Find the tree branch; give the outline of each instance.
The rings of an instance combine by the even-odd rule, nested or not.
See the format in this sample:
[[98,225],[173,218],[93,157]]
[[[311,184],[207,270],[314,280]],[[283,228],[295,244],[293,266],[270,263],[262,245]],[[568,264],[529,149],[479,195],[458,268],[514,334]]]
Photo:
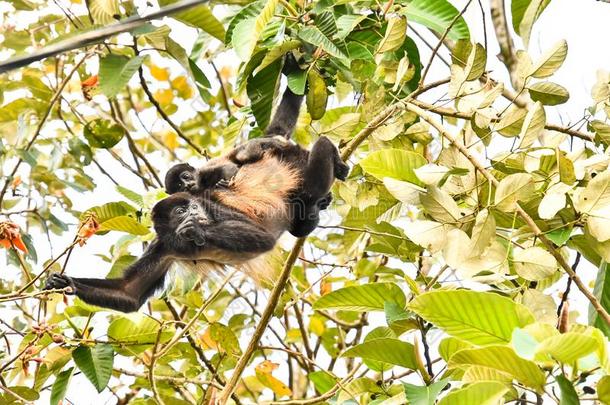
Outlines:
[[185,1],[173,4],[141,17],[139,16],[128,18],[118,23],[92,31],[84,32],[73,38],[51,45],[45,47],[40,50],[29,55],[14,58],[0,64],[0,73],[19,68],[48,57],[101,42],[106,39],[120,33],[130,31],[136,29],[150,20],[162,18],[173,13],[188,9],[203,3],[203,0],[185,0]]

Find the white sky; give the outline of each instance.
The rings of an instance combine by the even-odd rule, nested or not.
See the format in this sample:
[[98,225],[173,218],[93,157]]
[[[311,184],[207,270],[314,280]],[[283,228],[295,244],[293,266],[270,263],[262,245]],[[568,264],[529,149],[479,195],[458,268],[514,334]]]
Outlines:
[[[610,54],[607,43],[610,36],[610,4],[591,0],[553,0],[534,27],[529,52],[535,58],[560,39],[567,39],[569,52],[563,67],[550,79],[568,88],[571,96],[569,102],[562,106],[548,109],[547,116],[550,122],[566,124],[581,119],[583,110],[591,104],[590,89],[595,80],[595,74],[598,69],[610,70]],[[74,276],[104,277],[110,266],[98,258],[96,254],[107,254],[112,241],[117,240],[121,235],[117,233],[111,233],[105,236],[94,236],[85,247],[74,250],[67,273]],[[113,186],[92,164],[86,171],[100,183],[96,192],[81,194],[70,192],[76,210],[84,210],[94,205],[122,199]],[[115,398],[107,390],[99,395],[83,375],[73,377],[67,399],[78,405],[108,403],[115,403]],[[505,69],[495,56],[499,54],[486,0],[482,1],[487,18],[488,54],[488,69],[492,70],[492,77],[508,83]],[[144,191],[139,180],[128,173],[111,159],[101,158],[107,170],[116,178],[126,182],[127,187],[138,192]],[[483,31],[478,4],[474,1],[466,14],[473,40],[483,43]],[[40,270],[41,263],[51,257],[44,234],[33,234],[39,257],[39,264],[35,266],[36,272]],[[448,69],[437,59],[428,77],[429,81],[448,76]],[[55,236],[54,253],[61,251],[70,241],[72,233],[68,232],[60,243]],[[574,308],[586,315],[586,302],[574,291],[571,296],[579,304]],[[185,38],[192,37],[193,30],[186,29],[177,33],[183,46],[189,46]],[[372,323],[384,323],[384,315],[380,313],[370,313]],[[428,59],[430,52],[423,44],[419,46],[424,64]],[[217,61],[221,65],[228,63],[237,66],[234,57]],[[452,1],[459,10],[466,4],[466,0]],[[595,275],[595,269],[590,266],[587,270],[589,276]],[[162,166],[166,162],[158,162],[161,174],[167,169]],[[155,117],[151,115],[145,122],[150,123],[155,122]],[[521,47],[520,40],[515,36],[517,50]],[[436,43],[431,35],[425,35],[432,43]],[[46,394],[40,402],[49,400]],[[426,30],[416,26],[422,34]],[[548,112],[557,110],[559,114]],[[98,155],[108,155],[102,151]]]

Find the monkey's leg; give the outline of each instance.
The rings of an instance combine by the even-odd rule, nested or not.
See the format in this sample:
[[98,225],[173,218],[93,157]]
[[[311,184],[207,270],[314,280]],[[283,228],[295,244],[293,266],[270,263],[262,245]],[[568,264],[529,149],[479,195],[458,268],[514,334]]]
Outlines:
[[158,288],[162,286],[166,274],[169,269],[171,262],[157,245],[151,245],[141,258],[127,268],[123,277],[115,279],[74,278],[55,273],[49,277],[44,289],[59,289],[71,286],[73,293],[87,303],[126,312],[136,311]]
[[318,225],[320,211],[327,208],[332,198],[329,192],[335,178],[345,180],[350,168],[341,160],[337,149],[327,137],[320,137],[311,149],[306,166],[303,171],[303,180],[302,191],[292,202],[291,206],[293,215],[290,230],[291,234],[298,237],[309,235]]
[[314,203],[325,197],[329,191],[335,178],[344,180],[349,172],[349,167],[341,160],[337,149],[328,138],[322,136],[316,141],[311,150],[308,159],[307,164],[303,172],[303,187],[304,199],[307,204],[307,197],[308,195],[311,199],[310,203]]
[[292,219],[289,231],[293,236],[298,237],[306,236],[312,232],[318,226],[320,213],[323,210],[327,208],[332,200],[332,194],[329,192],[326,196],[314,203],[305,203],[301,198],[296,198],[291,201],[291,217]]

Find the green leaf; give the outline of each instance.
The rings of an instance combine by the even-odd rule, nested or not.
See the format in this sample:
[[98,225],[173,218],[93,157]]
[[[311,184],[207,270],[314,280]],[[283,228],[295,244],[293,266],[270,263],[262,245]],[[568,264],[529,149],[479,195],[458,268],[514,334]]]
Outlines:
[[[213,14],[209,6],[202,4],[195,7],[171,15],[170,17],[182,22],[193,27],[201,29],[219,40],[224,42],[225,38],[225,30],[222,24]],[[160,0],[159,5],[163,6],[174,3],[178,0]]]
[[[510,375],[515,379],[527,386],[535,389],[541,391],[546,381],[545,374],[534,362],[523,359],[516,354],[513,349],[507,346],[488,346],[479,348],[464,349],[454,354],[449,363],[449,367],[461,367],[467,365],[477,365],[486,367],[506,373]],[[498,322],[502,319],[500,314],[498,314]]]
[[337,381],[332,375],[325,371],[322,370],[318,371],[310,372],[307,376],[308,380],[312,381],[317,391],[323,394],[330,390],[336,385]]
[[415,169],[419,168],[427,163],[426,159],[421,155],[414,152],[397,149],[383,149],[369,154],[360,161],[360,165],[365,172],[383,181],[384,177],[388,177],[412,183],[420,186],[424,185],[415,174]]
[[266,67],[291,50],[298,48],[300,46],[301,42],[297,40],[288,40],[279,45],[275,46],[268,51],[263,59],[259,65],[254,71],[254,75],[255,74]]
[[386,302],[393,302],[401,308],[404,308],[406,301],[405,295],[398,285],[391,283],[373,283],[361,285],[345,287],[331,292],[323,296],[315,302],[313,307],[317,310],[327,309],[357,311],[361,312],[372,311],[384,311]]
[[578,405],[581,403],[579,399],[578,395],[571,381],[566,378],[562,373],[555,378],[558,385],[560,389],[561,395],[559,405]]
[[237,12],[231,20],[228,25],[225,37],[225,44],[229,44],[232,43],[233,32],[235,28],[239,23],[248,19],[252,19],[258,16],[265,5],[267,1],[263,0],[259,0],[246,5]]
[[237,23],[232,33],[231,41],[236,52],[242,61],[247,61],[249,60],[264,29],[273,17],[279,0],[267,0],[264,6],[256,17],[245,19]]
[[105,221],[100,223],[100,231],[119,231],[124,232],[135,235],[145,235],[150,232],[148,228],[140,223],[132,217],[128,216],[118,216]]
[[[127,353],[131,355],[143,352],[156,342],[159,331],[160,325],[152,319],[140,313],[124,315],[114,320],[109,326],[107,334],[110,341],[127,342],[131,344],[124,349],[117,345],[117,350],[121,353]],[[162,343],[166,342],[174,335],[170,329],[166,329],[161,333],[160,342]]]
[[97,344],[91,348],[84,346],[80,346],[73,351],[72,354],[74,361],[78,367],[95,387],[98,392],[102,392],[106,387],[109,381],[112,371],[114,356],[114,351],[111,345],[105,344]]
[[408,401],[409,405],[434,405],[439,393],[446,387],[450,380],[447,378],[438,381],[427,386],[419,386],[407,383],[403,383],[405,394]]
[[370,378],[362,377],[364,378],[357,378],[351,381],[347,384],[343,386],[339,393],[337,400],[337,404],[340,405],[346,401],[350,399],[355,399],[359,396],[363,394],[384,394],[383,388],[377,385],[375,381]]
[[593,352],[598,348],[597,342],[595,338],[581,333],[569,332],[562,334],[549,337],[543,340],[536,349],[536,360],[555,360],[567,364],[571,364]]
[[407,22],[405,18],[401,17],[391,17],[388,21],[387,27],[383,39],[379,43],[377,47],[376,53],[382,53],[395,50],[400,47],[403,43],[406,37]]
[[558,84],[546,81],[536,83],[528,87],[529,93],[533,101],[539,101],[545,105],[556,105],[565,103],[569,98],[569,92],[562,86]]
[[277,60],[254,76],[248,79],[246,90],[251,103],[252,111],[260,129],[264,130],[270,122],[274,95],[280,77],[281,61]]
[[108,120],[98,118],[88,123],[85,127],[83,133],[90,147],[95,148],[100,148],[109,149],[113,147],[122,139],[125,134],[125,130],[120,126]]
[[288,75],[287,80],[287,84],[288,88],[296,94],[300,95],[304,95],[307,82],[307,70],[299,70],[292,72]]
[[[93,207],[84,212],[86,213],[90,211],[95,213],[99,222],[104,222],[115,217],[131,214],[135,215],[136,209],[124,202],[112,202],[101,205]],[[81,220],[85,217],[82,214],[80,218]]]
[[561,67],[567,56],[568,48],[567,42],[565,40],[561,40],[554,44],[552,48],[545,52],[533,66],[531,76],[538,78],[545,78],[550,76],[556,72]]
[[606,405],[610,404],[610,376],[604,376],[598,381],[596,389],[598,397],[603,404]]
[[412,344],[392,338],[378,338],[354,346],[343,353],[341,357],[355,357],[401,366],[410,369],[417,369],[417,362],[415,356],[414,347]]
[[145,58],[139,56],[132,58],[125,56],[113,54],[109,54],[100,60],[99,75],[100,91],[109,98],[115,97],[121,90],[125,89],[130,79],[139,68]]
[[453,290],[451,291],[435,291],[422,294],[418,296],[409,304],[408,308],[450,335],[468,342],[479,345],[510,342],[513,330],[533,322],[534,318],[527,308],[506,297],[494,293],[463,290]]
[[[437,0],[433,1],[425,0],[412,0],[402,12],[408,19],[421,24],[441,34],[445,32],[455,18],[459,13],[457,9],[447,0]],[[447,37],[453,40],[468,38],[470,37],[469,30],[464,18],[460,16],[449,32]]]
[[298,37],[304,41],[321,48],[327,53],[340,59],[348,59],[347,55],[315,26],[307,26],[298,31]]
[[550,2],[550,0],[515,0],[512,5],[511,9],[517,14],[513,14],[513,26],[515,30],[522,38],[526,48],[529,46],[529,41],[533,25],[538,18]]
[[498,404],[504,395],[509,390],[505,383],[493,381],[480,381],[468,385],[450,392],[438,402],[438,405],[469,405],[473,404],[482,405],[493,405]]
[[61,372],[57,377],[53,385],[51,390],[50,405],[58,405],[64,398],[67,391],[70,380],[73,374],[74,367],[68,369]]
[[336,37],[340,39],[346,38],[356,27],[359,23],[363,21],[366,17],[365,15],[352,15],[348,14],[339,16],[336,20],[337,32]]
[[133,191],[133,190],[127,188],[120,185],[116,186],[118,192],[142,208],[146,208],[142,195]]
[[325,114],[328,97],[325,81],[314,69],[309,71],[307,80],[309,85],[309,89],[306,98],[306,102],[307,108],[312,120],[320,120]]
[[[610,312],[610,266],[606,262],[601,262],[598,271],[593,292],[605,310]],[[588,324],[594,326],[602,331],[606,337],[610,338],[610,327],[599,315],[593,306],[589,303],[588,314]]]

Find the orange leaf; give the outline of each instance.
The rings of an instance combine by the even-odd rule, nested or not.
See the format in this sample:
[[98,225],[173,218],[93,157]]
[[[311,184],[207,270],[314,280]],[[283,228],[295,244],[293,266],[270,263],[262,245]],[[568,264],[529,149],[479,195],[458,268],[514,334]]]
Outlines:
[[82,221],[77,235],[78,237],[78,242],[80,246],[83,246],[88,239],[96,233],[99,229],[100,225],[95,214],[91,212],[89,212]]
[[99,81],[98,75],[93,75],[81,82],[81,88],[83,95],[86,100],[91,100],[95,89],[97,88]]
[[7,248],[14,247],[22,251],[27,254],[28,250],[23,241],[21,237],[20,231],[18,225],[9,221],[0,222],[0,246]]
[[15,190],[22,182],[21,176],[18,175],[14,177],[12,183],[11,181],[11,186],[12,190]]

